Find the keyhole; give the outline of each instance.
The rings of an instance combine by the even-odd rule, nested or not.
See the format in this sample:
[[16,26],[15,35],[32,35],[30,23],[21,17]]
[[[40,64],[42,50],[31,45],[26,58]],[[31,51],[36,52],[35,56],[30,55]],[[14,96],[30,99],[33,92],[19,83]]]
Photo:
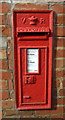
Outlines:
[[25,82],[28,83],[28,80]]
[[26,81],[27,81],[26,83],[28,83],[28,80],[29,78],[28,76]]

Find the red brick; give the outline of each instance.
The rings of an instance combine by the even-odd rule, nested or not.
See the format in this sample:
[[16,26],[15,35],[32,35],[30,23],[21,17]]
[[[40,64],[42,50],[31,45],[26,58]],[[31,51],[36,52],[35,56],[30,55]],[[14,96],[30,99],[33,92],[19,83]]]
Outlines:
[[4,100],[8,99],[8,91],[2,91],[2,99]]
[[9,88],[10,90],[13,89],[13,85],[12,80],[9,80]]
[[56,27],[56,32],[57,30],[56,34],[57,32],[57,36],[61,36],[59,37],[64,36],[65,36],[65,27]]
[[0,91],[0,100],[2,100],[2,91]]
[[0,82],[0,90],[2,90],[2,79]]
[[55,60],[55,68],[63,68],[65,60]]
[[2,81],[2,89],[8,89],[8,85],[7,81]]
[[8,100],[10,101],[2,101],[2,108],[5,109],[13,109],[14,107],[14,101]]
[[7,21],[8,23],[6,24],[11,25],[11,15],[7,15]]
[[36,111],[36,115],[47,115],[58,114],[56,113],[60,114],[58,113],[63,113],[63,107],[57,107],[56,109],[50,110],[41,110],[43,111],[40,110]]
[[59,70],[55,71],[55,78],[58,78],[65,77],[65,70],[57,71]]
[[9,69],[13,69],[13,61],[9,61]]
[[5,25],[6,24],[5,17],[4,15],[0,15],[0,25]]
[[0,13],[2,13],[2,3],[0,3]]
[[33,9],[37,10],[41,10],[48,9],[48,4],[43,4],[45,5],[40,4],[42,5],[36,4],[30,4],[32,3],[24,4],[19,4],[19,3],[15,5],[15,8],[18,9],[29,9],[33,10]]
[[55,24],[60,25],[65,25],[65,15],[58,15],[57,18],[57,23]]
[[60,89],[59,92],[59,96],[65,96],[65,89]]
[[2,109],[2,101],[0,101],[0,109]]
[[2,72],[0,72],[0,78],[2,81]]
[[2,78],[2,80],[8,80],[12,78],[10,77],[12,77],[10,72],[2,72],[2,76],[1,75],[1,71],[0,74],[0,80]]
[[57,98],[57,104],[60,105],[64,105],[65,104],[64,101],[65,103],[65,98]]
[[64,113],[63,117],[65,120],[65,110]]
[[54,46],[57,47],[64,47],[65,45],[64,46],[65,40],[64,38],[59,38],[61,39],[58,38],[53,39],[55,40]]
[[10,4],[8,3],[0,3],[0,8],[3,8],[1,9],[0,9],[0,13],[6,13],[10,11]]
[[2,27],[0,27],[0,36],[2,36]]
[[57,49],[59,50],[55,50],[55,57],[57,58],[61,57],[65,57],[65,53],[64,55],[65,51],[64,49]]
[[19,113],[21,117],[26,116],[31,116],[33,112],[31,111],[25,111],[27,112],[23,111],[20,111]]
[[0,59],[0,69],[7,69],[8,68],[7,65],[7,61],[5,60],[1,61]]
[[2,111],[0,111],[0,119],[3,120],[1,119],[2,117]]
[[8,59],[12,59],[13,55],[12,54],[12,50],[10,48],[8,51]]
[[8,69],[7,62],[8,61],[4,60],[2,62],[2,69]]
[[4,50],[0,50],[0,59],[6,59],[7,58],[6,53],[6,49],[2,49]]
[[54,120],[63,120],[64,117],[62,116],[64,115],[54,114],[50,116],[52,117],[51,118]]
[[2,81],[1,79],[0,84],[0,89],[6,90],[7,88],[8,90],[7,81]]
[[0,27],[0,35],[6,36],[10,36],[10,27]]
[[0,60],[0,69],[2,69],[2,60]]
[[60,80],[55,80],[55,85],[56,89],[58,87],[60,87]]
[[12,115],[10,116],[14,115],[17,115],[18,113],[18,111],[14,110],[6,110],[6,111],[5,115],[8,116]]
[[64,13],[65,9],[65,5],[61,4],[53,4],[55,5],[51,5],[50,8],[51,8],[57,13]]
[[62,81],[62,86],[65,87],[65,80]]

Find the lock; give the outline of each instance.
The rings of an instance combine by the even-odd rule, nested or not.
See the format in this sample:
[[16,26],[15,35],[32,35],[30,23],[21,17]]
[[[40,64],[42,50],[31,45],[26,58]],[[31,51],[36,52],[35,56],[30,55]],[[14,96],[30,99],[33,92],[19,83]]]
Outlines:
[[35,83],[35,79],[34,78],[36,77],[32,76],[25,76],[24,79],[24,83],[27,84],[34,84]]

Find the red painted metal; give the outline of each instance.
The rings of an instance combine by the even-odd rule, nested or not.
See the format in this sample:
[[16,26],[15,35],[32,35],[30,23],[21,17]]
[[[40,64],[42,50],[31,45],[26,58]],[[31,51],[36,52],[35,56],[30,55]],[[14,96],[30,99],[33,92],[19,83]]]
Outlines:
[[[50,109],[51,107],[51,100],[52,76],[52,44],[53,26],[53,11],[51,10],[31,10],[14,10],[13,13],[13,23],[14,29],[13,27],[14,39],[14,69],[15,85],[16,99],[17,109]],[[31,72],[31,73],[27,71],[28,64],[27,63],[27,50],[30,49],[38,49],[38,72]]]

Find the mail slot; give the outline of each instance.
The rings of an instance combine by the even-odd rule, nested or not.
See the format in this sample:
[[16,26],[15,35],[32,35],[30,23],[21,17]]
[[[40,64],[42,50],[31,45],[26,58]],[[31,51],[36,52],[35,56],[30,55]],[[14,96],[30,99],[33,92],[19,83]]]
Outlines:
[[15,85],[16,101],[17,109],[21,110],[28,109],[50,109],[51,107],[51,100],[52,82],[52,45],[53,27],[53,11],[51,10],[33,10],[14,10],[13,13],[13,24],[14,42],[14,71]]

